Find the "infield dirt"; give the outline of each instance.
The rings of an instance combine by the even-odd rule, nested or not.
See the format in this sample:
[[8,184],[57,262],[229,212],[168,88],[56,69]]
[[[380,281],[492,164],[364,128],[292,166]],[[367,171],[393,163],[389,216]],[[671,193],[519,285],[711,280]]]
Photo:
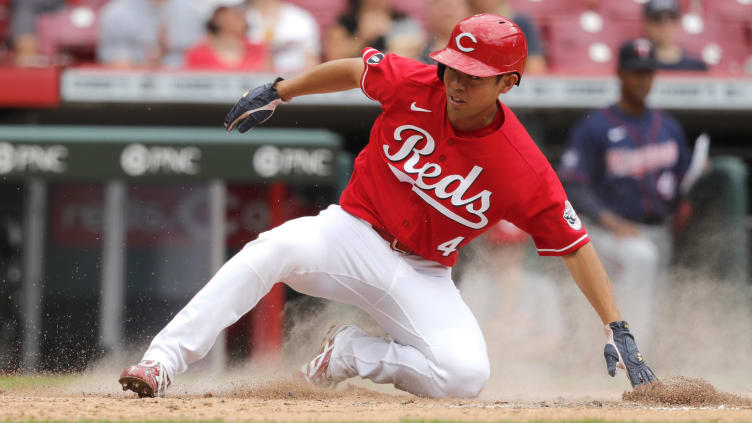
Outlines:
[[[86,386],[87,381],[82,379],[80,384],[59,388],[40,387],[13,389],[0,393],[0,421],[52,420],[57,421],[98,420],[134,421],[155,420],[291,421],[383,421],[418,420],[497,421],[502,420],[525,421],[531,420],[556,421],[575,419],[596,419],[607,421],[752,421],[752,408],[745,406],[670,407],[663,405],[621,401],[609,393],[601,393],[596,400],[592,397],[570,400],[561,397],[542,401],[513,401],[486,399],[470,400],[431,400],[398,393],[381,392],[349,384],[335,391],[313,389],[288,380],[269,382],[256,386],[230,384],[222,390],[184,393],[180,388],[164,398],[138,399],[135,394],[118,392],[113,389],[108,393],[86,391],[74,392],[76,386]],[[195,383],[191,390],[198,389]]]

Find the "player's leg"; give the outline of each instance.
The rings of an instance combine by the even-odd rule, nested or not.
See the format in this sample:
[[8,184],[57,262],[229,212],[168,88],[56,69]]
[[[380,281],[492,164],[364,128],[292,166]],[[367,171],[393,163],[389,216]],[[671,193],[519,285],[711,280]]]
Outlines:
[[144,355],[144,359],[160,363],[171,380],[175,374],[185,372],[190,364],[204,357],[210,350],[222,330],[235,322],[255,306],[274,284],[285,279],[293,272],[316,270],[324,261],[328,245],[321,239],[319,226],[328,222],[325,211],[316,216],[295,219],[262,234],[230,259],[169,323],[155,337]]
[[392,383],[399,388],[417,395],[433,397],[472,397],[477,395],[488,379],[490,373],[486,345],[476,319],[463,301],[450,276],[450,268],[412,256],[405,256],[395,252],[365,223],[344,213],[343,219],[348,222],[331,229],[342,232],[327,234],[324,226],[323,239],[339,237],[342,241],[333,244],[328,251],[329,259],[324,272],[299,272],[287,279],[288,285],[303,293],[355,305],[368,313],[391,335],[392,341],[370,336],[357,329],[351,329],[337,336],[327,371],[336,382],[356,375],[381,383]]
[[[220,331],[251,309],[276,281],[284,281],[301,292],[358,306],[370,313],[397,342],[389,342],[368,336],[339,345],[332,370],[353,376],[359,374],[379,382],[391,382],[412,393],[430,396],[474,396],[488,379],[488,362],[484,340],[477,324],[449,278],[449,269],[423,260],[411,263],[395,252],[364,222],[334,206],[315,217],[296,219],[263,234],[231,259],[168,325],[155,338],[143,358],[163,363],[169,376],[185,371],[190,363],[199,359],[208,352]],[[347,362],[348,347],[354,361]]]

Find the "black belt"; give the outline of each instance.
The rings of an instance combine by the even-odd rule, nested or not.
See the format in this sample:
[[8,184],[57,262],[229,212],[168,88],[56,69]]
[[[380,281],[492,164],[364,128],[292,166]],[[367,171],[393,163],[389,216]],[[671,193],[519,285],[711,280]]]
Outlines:
[[647,215],[643,217],[643,218],[640,222],[640,223],[648,225],[661,225],[665,224],[667,220],[666,216],[658,215]]
[[378,227],[372,226],[375,232],[388,242],[392,250],[406,254],[414,254],[410,247],[407,246],[399,241],[392,235],[388,232]]

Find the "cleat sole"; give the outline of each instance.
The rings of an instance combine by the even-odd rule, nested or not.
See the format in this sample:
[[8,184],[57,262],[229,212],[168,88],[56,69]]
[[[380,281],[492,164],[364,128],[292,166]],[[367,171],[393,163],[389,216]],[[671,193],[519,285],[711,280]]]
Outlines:
[[154,397],[154,393],[152,389],[146,383],[139,379],[135,377],[123,376],[125,377],[120,378],[119,382],[122,386],[124,391],[130,390],[138,394],[139,399],[140,398],[148,397],[152,398]]

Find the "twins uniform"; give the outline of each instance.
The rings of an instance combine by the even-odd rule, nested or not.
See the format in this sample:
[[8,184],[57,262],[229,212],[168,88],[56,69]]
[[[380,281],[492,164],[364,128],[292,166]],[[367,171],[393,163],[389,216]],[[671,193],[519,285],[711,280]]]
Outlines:
[[419,395],[433,397],[471,397],[477,395],[489,377],[489,363],[484,339],[476,320],[451,280],[450,271],[457,259],[457,250],[502,218],[531,234],[540,255],[569,255],[589,241],[587,233],[571,207],[554,171],[510,109],[501,103],[493,125],[470,134],[457,133],[447,120],[445,88],[433,66],[370,49],[363,49],[364,70],[360,84],[364,95],[380,103],[383,111],[373,125],[368,144],[355,160],[353,175],[339,202],[314,217],[297,218],[260,235],[229,261],[153,341],[143,359],[161,361],[171,379],[208,352],[220,331],[245,314],[280,280],[298,292],[358,306],[378,322],[393,340],[387,341],[357,330],[334,346],[328,369],[336,381],[357,375]]
[[638,225],[642,235],[638,237],[620,238],[596,224],[588,224],[589,231],[600,255],[614,277],[616,296],[624,301],[634,300],[635,304],[624,304],[623,311],[634,317],[630,323],[646,336],[649,326],[638,320],[649,313],[640,312],[650,305],[655,280],[660,280],[668,264],[672,249],[669,222],[677,197],[677,188],[689,166],[690,156],[683,131],[676,120],[662,111],[649,109],[641,117],[631,117],[624,114],[616,104],[593,112],[577,124],[571,132],[566,151],[562,157],[559,173],[569,195],[585,218],[597,219],[606,209]]

